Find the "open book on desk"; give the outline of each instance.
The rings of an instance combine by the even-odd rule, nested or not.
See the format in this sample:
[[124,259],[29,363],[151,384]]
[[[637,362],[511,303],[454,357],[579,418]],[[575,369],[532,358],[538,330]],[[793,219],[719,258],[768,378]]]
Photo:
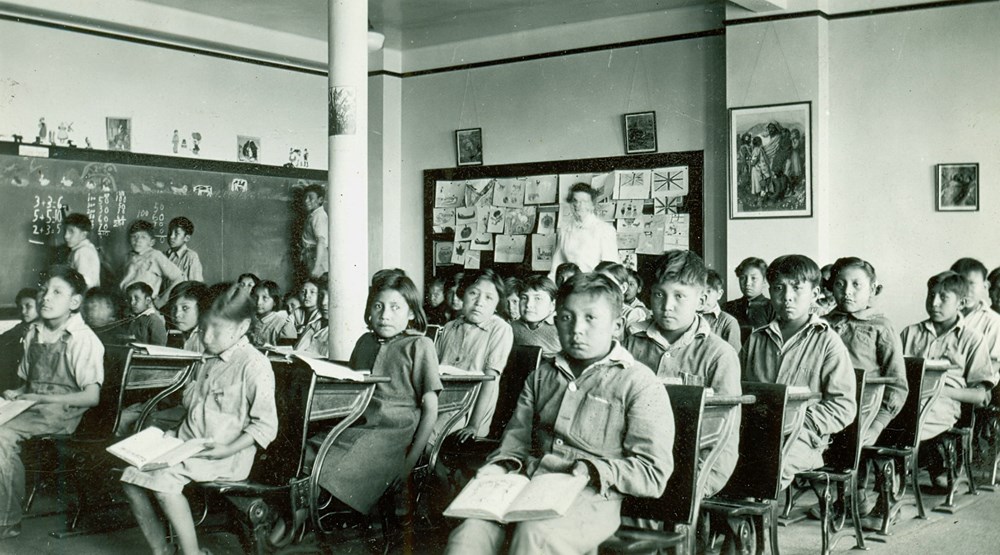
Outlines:
[[588,477],[562,473],[537,474],[532,478],[519,474],[490,475],[477,477],[470,481],[442,514],[456,518],[473,518],[496,521],[503,523],[549,519],[564,516],[579,494],[587,485]]
[[364,381],[366,375],[370,375],[370,370],[354,370],[345,365],[318,358],[316,355],[302,351],[292,351],[290,355],[306,363],[314,372],[317,376],[327,378],[355,381]]
[[149,427],[129,437],[106,448],[108,452],[142,471],[151,471],[173,466],[206,449],[206,444],[210,443],[210,439],[198,438],[184,441],[172,436],[167,436],[161,429],[154,427]]
[[154,356],[177,357],[197,358],[201,357],[203,353],[164,346],[132,342],[131,346],[147,355]]
[[4,424],[17,416],[35,404],[37,402],[33,400],[9,400],[0,398],[0,425]]

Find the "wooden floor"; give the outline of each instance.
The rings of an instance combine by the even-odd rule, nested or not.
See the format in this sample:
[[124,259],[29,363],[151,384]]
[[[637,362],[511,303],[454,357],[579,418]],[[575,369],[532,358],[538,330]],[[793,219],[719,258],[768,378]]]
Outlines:
[[[880,539],[873,533],[866,533],[868,550],[871,555],[905,553],[971,553],[1000,553],[1000,493],[984,492],[974,496],[962,494],[958,498],[963,507],[954,515],[930,511],[926,520],[917,519],[915,505],[911,495],[889,537]],[[23,534],[15,539],[0,541],[0,554],[34,555],[39,554],[55,554],[90,555],[147,553],[148,549],[138,529],[127,524],[131,521],[123,507],[117,520],[122,523],[117,530],[103,534],[57,539],[48,533],[65,529],[65,517],[55,505],[55,492],[43,491],[32,509],[32,515],[23,520]],[[781,555],[818,554],[820,547],[818,522],[804,521],[778,530]],[[201,543],[216,555],[237,555],[243,552],[235,535],[227,533],[201,533]],[[401,549],[399,553],[440,553],[445,539],[441,534],[429,534],[408,549]],[[370,553],[361,541],[352,541],[329,547],[329,553]],[[837,545],[834,552],[846,552],[854,547],[853,537],[847,535]],[[924,500],[928,509],[939,504],[943,497],[925,495]],[[309,549],[293,551],[297,553],[320,552],[314,541]],[[810,500],[803,498],[807,506]]]

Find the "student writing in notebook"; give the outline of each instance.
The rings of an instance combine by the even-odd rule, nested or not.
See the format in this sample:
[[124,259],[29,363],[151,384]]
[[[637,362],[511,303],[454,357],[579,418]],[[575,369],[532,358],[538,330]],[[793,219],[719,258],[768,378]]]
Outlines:
[[[245,336],[255,308],[246,291],[232,284],[219,284],[211,288],[200,304],[200,332],[207,357],[195,369],[194,375],[183,391],[183,405],[187,413],[175,435],[180,439],[206,438],[210,440],[208,449],[172,467],[146,472],[130,467],[125,470],[122,479],[129,504],[150,547],[157,554],[181,552],[186,555],[201,554],[190,507],[182,492],[184,485],[192,481],[237,481],[247,479],[258,448],[266,448],[276,436],[278,420],[274,396],[274,376],[269,361],[251,345]],[[168,543],[167,530],[153,506],[155,498],[173,529],[176,546]]]
[[652,497],[661,495],[673,468],[673,416],[666,390],[648,367],[638,362],[614,340],[615,329],[621,326],[622,288],[601,273],[575,275],[558,290],[556,321],[563,350],[553,361],[546,361],[528,377],[513,415],[503,435],[500,446],[489,458],[479,475],[519,472],[532,476],[547,473],[570,473],[588,476],[589,482],[563,517],[515,524],[512,531],[498,522],[468,518],[451,533],[446,554],[500,553],[510,531],[509,554],[577,554],[594,550],[617,530],[620,523],[620,508],[624,495]]

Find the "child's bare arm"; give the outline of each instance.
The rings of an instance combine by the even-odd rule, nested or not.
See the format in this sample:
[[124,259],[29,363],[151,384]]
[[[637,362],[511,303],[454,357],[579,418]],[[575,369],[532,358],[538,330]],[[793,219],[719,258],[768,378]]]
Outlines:
[[990,403],[991,399],[991,392],[980,384],[975,386],[963,388],[947,387],[943,388],[942,392],[942,396],[964,403],[971,404],[975,406],[984,407]]
[[434,391],[429,391],[423,395],[421,402],[421,414],[419,422],[412,441],[408,448],[403,471],[401,477],[405,478],[413,468],[421,454],[424,450],[431,434],[437,418],[438,404],[438,392]]
[[98,405],[100,398],[100,385],[96,384],[90,384],[78,392],[62,394],[21,394],[17,398],[25,400],[33,400],[39,403],[58,404],[80,407],[92,407]]
[[244,432],[234,442],[227,444],[210,444],[209,448],[195,455],[194,457],[210,459],[219,459],[226,458],[253,445],[255,442],[254,438],[248,433]]
[[462,442],[475,436],[477,431],[486,414],[492,409],[491,405],[495,398],[495,392],[498,388],[498,382],[501,374],[493,369],[487,368],[485,374],[495,379],[482,382],[481,388],[476,400],[467,426],[457,432],[458,439]]

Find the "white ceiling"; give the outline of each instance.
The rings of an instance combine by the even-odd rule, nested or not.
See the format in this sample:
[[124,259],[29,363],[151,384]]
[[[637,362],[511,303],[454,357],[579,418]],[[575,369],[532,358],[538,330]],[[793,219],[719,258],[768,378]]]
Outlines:
[[[377,29],[389,34],[398,30],[402,45],[412,48],[551,26],[702,5],[719,5],[723,0],[369,0],[370,19]],[[326,41],[327,29],[326,15],[328,0],[141,0],[149,3],[184,10]]]

